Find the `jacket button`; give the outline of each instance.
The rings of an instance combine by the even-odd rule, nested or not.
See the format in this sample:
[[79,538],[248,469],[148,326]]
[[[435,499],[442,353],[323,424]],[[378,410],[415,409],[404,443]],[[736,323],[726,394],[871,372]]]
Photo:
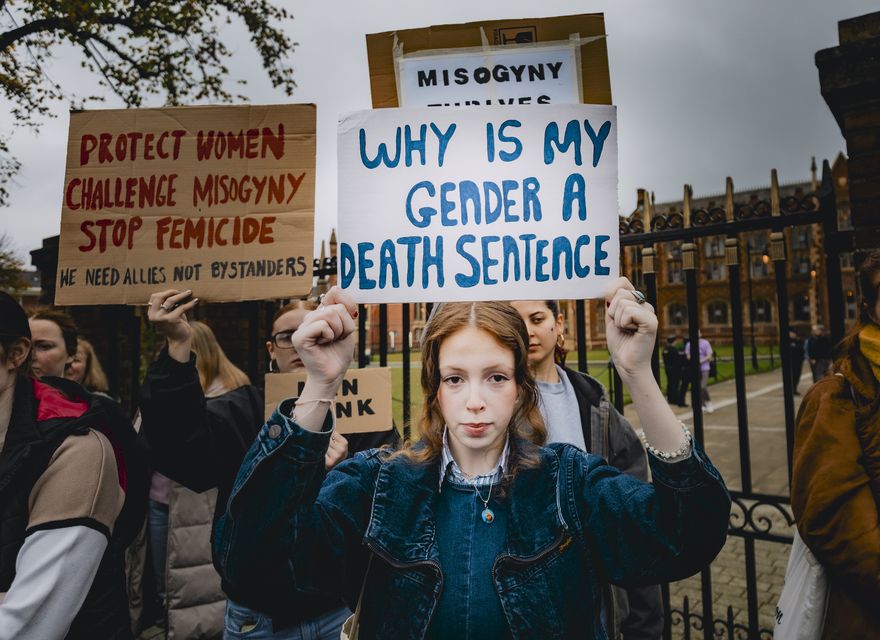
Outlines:
[[276,439],[280,437],[282,429],[278,424],[272,424],[268,431],[268,436],[273,439]]

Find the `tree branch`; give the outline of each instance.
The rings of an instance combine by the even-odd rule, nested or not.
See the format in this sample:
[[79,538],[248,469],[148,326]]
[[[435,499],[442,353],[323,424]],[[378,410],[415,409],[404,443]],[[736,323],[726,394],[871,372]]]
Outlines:
[[7,31],[0,35],[0,51],[5,51],[17,41],[35,33],[41,33],[65,29],[65,24],[69,22],[66,18],[43,18],[23,25],[17,28]]

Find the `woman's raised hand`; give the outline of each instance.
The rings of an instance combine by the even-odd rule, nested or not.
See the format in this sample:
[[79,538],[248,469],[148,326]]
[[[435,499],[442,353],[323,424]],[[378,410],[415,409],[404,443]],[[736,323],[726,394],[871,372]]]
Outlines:
[[292,337],[292,341],[308,373],[307,388],[319,387],[322,397],[332,397],[339,385],[352,360],[355,336],[355,326],[354,319],[357,315],[357,306],[349,294],[334,286],[325,296],[319,308],[307,314],[303,322]]
[[658,321],[652,305],[646,302],[639,302],[639,294],[627,278],[620,277],[605,295],[606,307],[606,340],[610,354],[619,373],[625,382],[641,375],[652,376],[650,362],[656,340]]
[[166,337],[168,344],[169,356],[181,362],[189,362],[192,331],[185,314],[196,306],[199,298],[192,298],[192,291],[167,290],[151,294],[148,311],[148,318],[158,332]]

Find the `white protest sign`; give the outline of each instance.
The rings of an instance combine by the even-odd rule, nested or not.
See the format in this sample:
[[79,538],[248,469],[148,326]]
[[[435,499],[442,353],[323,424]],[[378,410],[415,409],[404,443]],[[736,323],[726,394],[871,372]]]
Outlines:
[[579,299],[601,296],[618,272],[618,172],[616,114],[614,106],[570,105],[500,107],[385,109],[353,113],[340,120],[338,141],[339,179],[339,280],[360,303],[531,299]]
[[580,47],[575,41],[536,45],[457,49],[415,53],[398,57],[396,70],[400,105],[404,107],[581,103],[580,74]]

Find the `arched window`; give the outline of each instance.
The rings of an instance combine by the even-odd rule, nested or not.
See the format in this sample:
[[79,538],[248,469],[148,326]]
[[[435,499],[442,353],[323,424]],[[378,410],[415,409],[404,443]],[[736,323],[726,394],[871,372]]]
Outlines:
[[756,323],[771,323],[773,319],[772,316],[772,306],[769,300],[763,299],[758,299],[751,303],[751,310],[753,321]]
[[727,302],[719,300],[708,303],[707,307],[708,319],[708,324],[723,325],[729,324],[729,307]]
[[684,326],[688,324],[688,316],[687,305],[680,303],[674,302],[667,305],[667,312],[666,317],[668,326]]
[[793,320],[799,322],[810,322],[810,304],[808,296],[803,294],[794,298],[792,305],[793,316]]

